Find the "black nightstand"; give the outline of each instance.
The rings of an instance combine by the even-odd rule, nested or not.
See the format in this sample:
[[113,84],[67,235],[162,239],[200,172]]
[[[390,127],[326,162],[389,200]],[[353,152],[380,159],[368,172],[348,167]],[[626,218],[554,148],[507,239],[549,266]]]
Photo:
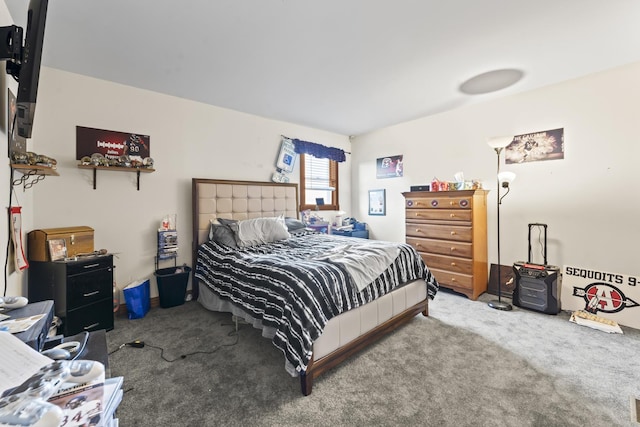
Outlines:
[[29,270],[28,287],[29,293],[28,297],[30,301],[54,300],[55,314],[62,320],[61,332],[66,336],[73,335],[85,331],[93,331],[103,329],[110,330],[114,328],[113,309],[113,256],[109,254],[70,261],[59,261],[47,262],[31,261]]

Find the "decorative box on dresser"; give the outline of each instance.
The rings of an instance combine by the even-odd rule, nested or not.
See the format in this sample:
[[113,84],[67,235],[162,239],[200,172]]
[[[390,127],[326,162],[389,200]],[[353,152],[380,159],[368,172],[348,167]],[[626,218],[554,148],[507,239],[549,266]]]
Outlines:
[[114,328],[113,307],[113,254],[85,257],[67,261],[30,261],[28,284],[28,297],[31,302],[46,300],[54,300],[55,313],[62,321],[62,332],[64,336],[74,335],[83,331],[110,330]]
[[442,287],[449,288],[464,295],[475,301],[478,296],[487,290],[488,275],[487,246],[487,229],[486,190],[459,190],[461,191],[419,192],[405,192],[406,232],[406,241],[417,250]]

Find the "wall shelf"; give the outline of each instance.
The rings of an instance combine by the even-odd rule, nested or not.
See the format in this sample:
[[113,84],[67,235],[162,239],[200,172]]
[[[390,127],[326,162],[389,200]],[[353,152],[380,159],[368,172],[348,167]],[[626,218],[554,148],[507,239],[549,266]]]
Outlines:
[[113,171],[130,172],[135,172],[137,177],[137,189],[139,192],[140,186],[140,173],[148,173],[155,172],[155,169],[151,168],[141,168],[127,167],[109,166],[105,166],[85,165],[79,164],[78,168],[82,169],[86,169],[93,170],[93,189],[96,190],[97,174],[97,170]]
[[20,164],[11,164],[10,167],[23,175],[19,178],[14,180],[12,178],[12,185],[22,185],[24,190],[31,187],[42,180],[47,176],[59,176],[57,170],[51,167],[38,165]]

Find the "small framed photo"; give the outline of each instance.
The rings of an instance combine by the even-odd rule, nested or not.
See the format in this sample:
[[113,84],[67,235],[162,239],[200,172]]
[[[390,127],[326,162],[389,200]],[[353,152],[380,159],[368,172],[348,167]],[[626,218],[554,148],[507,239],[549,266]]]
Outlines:
[[386,210],[385,189],[379,189],[377,190],[369,190],[369,206],[368,215],[378,215],[382,216],[386,215]]
[[64,239],[52,239],[48,241],[50,257],[51,261],[64,260],[67,256],[67,252],[66,243]]

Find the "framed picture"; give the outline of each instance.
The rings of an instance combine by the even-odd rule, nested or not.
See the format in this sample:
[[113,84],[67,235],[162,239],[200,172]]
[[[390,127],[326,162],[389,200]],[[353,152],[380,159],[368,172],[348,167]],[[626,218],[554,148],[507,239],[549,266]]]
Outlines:
[[388,178],[403,177],[403,155],[395,155],[382,158],[378,158],[376,161],[376,178]]
[[50,257],[51,261],[55,261],[65,259],[67,256],[67,252],[66,243],[64,239],[52,239],[48,241]]
[[536,132],[528,134],[517,135],[513,137],[513,141],[505,148],[505,164],[515,164],[529,162],[560,159],[564,159],[564,128]]
[[377,190],[369,190],[369,206],[368,215],[379,215],[383,216],[386,215],[386,210],[385,189],[379,189]]
[[498,273],[498,264],[491,264],[490,269],[490,275],[487,292],[494,295],[498,295],[498,280],[500,280],[500,293],[501,297],[513,298],[513,291],[515,287],[515,278],[512,266],[501,265]]

